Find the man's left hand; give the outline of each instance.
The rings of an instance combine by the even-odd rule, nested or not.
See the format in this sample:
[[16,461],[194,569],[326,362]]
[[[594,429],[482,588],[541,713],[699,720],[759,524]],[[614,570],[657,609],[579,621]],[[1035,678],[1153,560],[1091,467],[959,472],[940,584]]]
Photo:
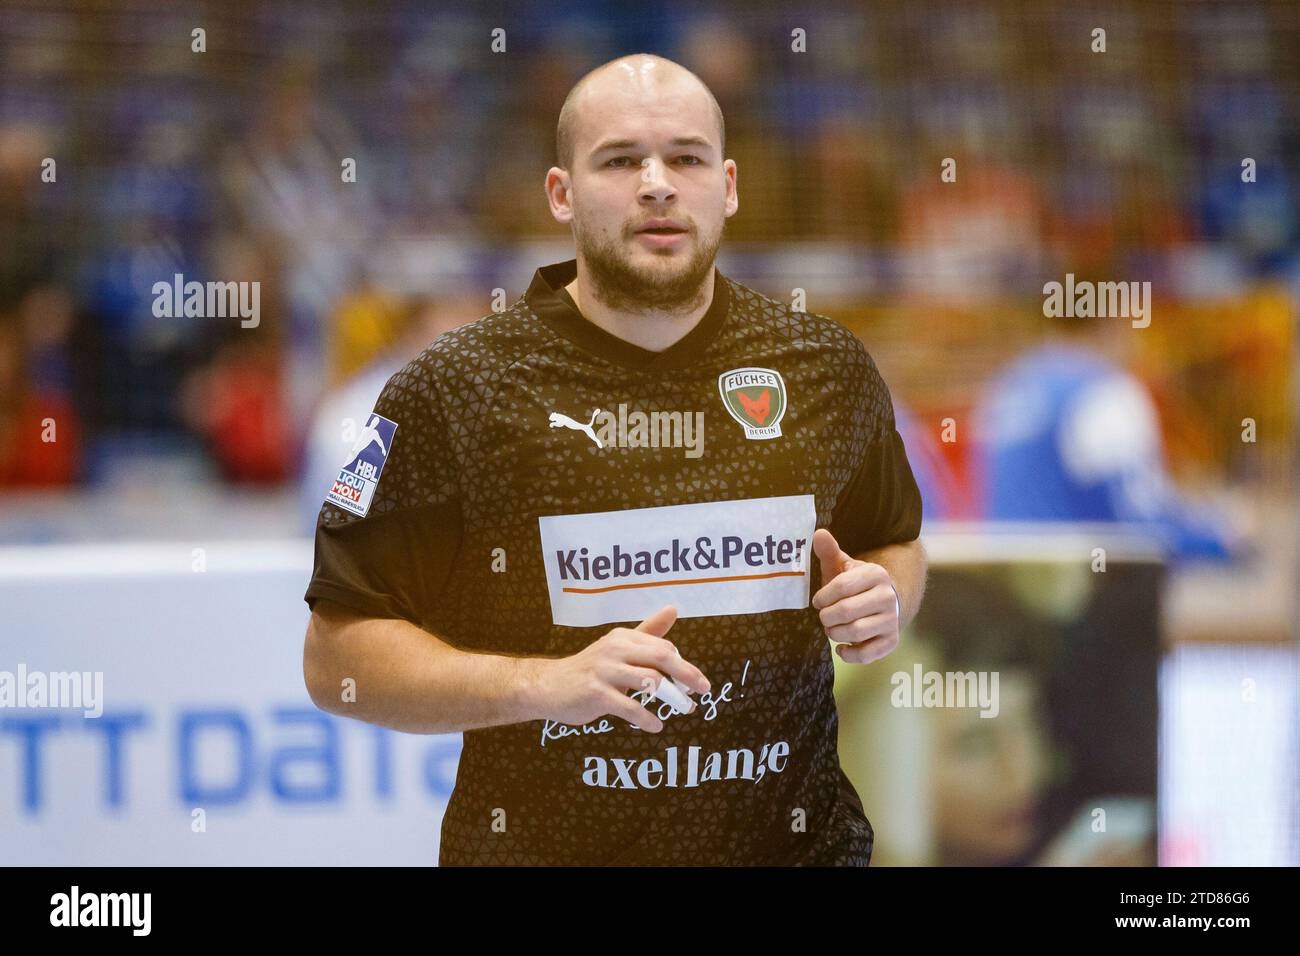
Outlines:
[[856,559],[842,551],[829,529],[819,528],[814,531],[813,547],[820,564],[823,585],[812,598],[828,638],[838,644],[836,651],[843,660],[850,663],[867,663],[877,660],[893,651],[899,645],[900,633],[897,594],[888,571],[881,565]]

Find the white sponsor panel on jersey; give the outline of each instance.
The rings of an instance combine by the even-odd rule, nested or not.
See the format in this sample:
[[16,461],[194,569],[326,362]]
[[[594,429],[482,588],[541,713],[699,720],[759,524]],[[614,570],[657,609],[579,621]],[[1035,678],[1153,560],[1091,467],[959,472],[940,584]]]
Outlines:
[[811,536],[817,524],[814,495],[793,495],[578,514],[539,517],[540,535],[554,624],[579,627],[619,622],[638,622],[668,603],[677,606],[679,618],[755,613],[808,606]]

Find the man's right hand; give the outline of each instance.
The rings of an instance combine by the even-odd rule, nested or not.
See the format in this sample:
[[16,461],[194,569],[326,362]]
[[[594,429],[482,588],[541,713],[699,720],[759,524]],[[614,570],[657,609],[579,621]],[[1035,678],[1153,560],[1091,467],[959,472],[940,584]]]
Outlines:
[[675,678],[701,694],[710,690],[710,683],[698,668],[684,660],[664,636],[676,620],[676,607],[669,605],[651,615],[634,628],[616,627],[577,654],[560,659],[541,659],[537,660],[536,693],[545,716],[572,725],[589,723],[602,716],[611,714],[625,719],[640,729],[656,733],[663,729],[662,721],[626,693],[630,690],[643,690],[652,695],[664,677]]

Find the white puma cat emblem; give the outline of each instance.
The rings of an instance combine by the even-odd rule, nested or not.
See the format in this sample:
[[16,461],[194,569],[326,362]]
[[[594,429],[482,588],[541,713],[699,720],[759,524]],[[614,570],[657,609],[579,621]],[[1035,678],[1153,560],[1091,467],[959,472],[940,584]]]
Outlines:
[[584,432],[598,447],[603,449],[603,444],[594,431],[593,426],[596,419],[601,413],[601,409],[597,408],[593,411],[590,422],[585,425],[561,413],[553,412],[549,414],[549,423],[551,428],[563,427]]

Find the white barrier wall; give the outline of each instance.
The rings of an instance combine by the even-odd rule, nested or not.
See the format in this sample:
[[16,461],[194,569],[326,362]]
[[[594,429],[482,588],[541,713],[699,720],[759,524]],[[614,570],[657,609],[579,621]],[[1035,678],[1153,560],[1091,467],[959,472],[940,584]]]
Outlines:
[[462,737],[402,735],[322,713],[310,701],[302,677],[302,646],[308,611],[302,597],[311,571],[311,542],[307,540],[206,546],[114,545],[0,550],[0,681],[5,672],[102,672],[103,714],[87,718],[81,710],[0,706],[0,865],[436,864],[441,813],[453,785]]
[[[312,542],[301,540],[206,545],[97,545],[0,548],[0,678],[26,673],[90,672],[102,674],[102,716],[86,717],[81,710],[15,706],[0,699],[0,865],[428,865],[436,863],[441,816],[454,782],[461,737],[398,734],[324,714],[311,703],[303,683],[300,654],[308,613],[302,598],[311,570]],[[1161,680],[1161,863],[1177,865],[1295,865],[1300,849],[1296,819],[1298,667],[1295,649],[1179,648],[1166,659]],[[925,538],[932,563],[1077,554],[1080,538],[1043,535],[989,536],[989,528],[952,528]],[[1258,696],[1243,704],[1242,685],[1248,677]]]

